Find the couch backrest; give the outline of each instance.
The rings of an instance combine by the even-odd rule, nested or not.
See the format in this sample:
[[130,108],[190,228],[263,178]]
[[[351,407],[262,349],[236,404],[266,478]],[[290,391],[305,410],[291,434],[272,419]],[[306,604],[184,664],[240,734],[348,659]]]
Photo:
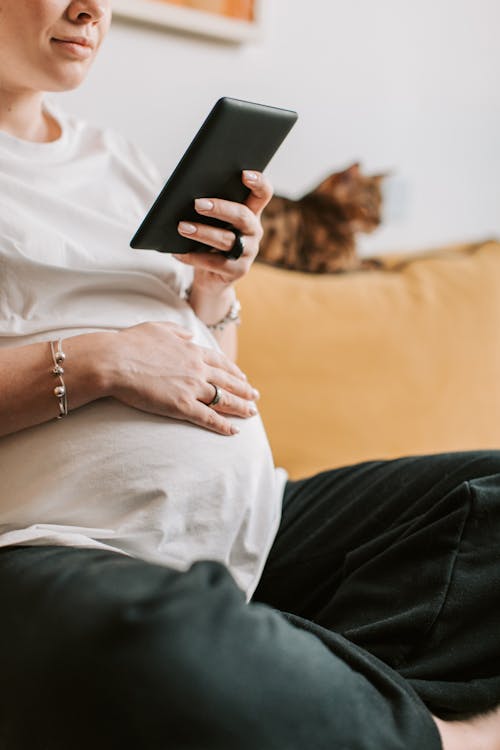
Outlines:
[[308,275],[257,264],[238,287],[242,310],[239,364],[261,392],[260,407],[277,464],[285,467],[292,477],[303,476],[319,470],[373,458],[387,458],[407,454],[495,447],[500,447],[500,242],[490,241],[418,254],[383,257],[384,269],[336,275]]

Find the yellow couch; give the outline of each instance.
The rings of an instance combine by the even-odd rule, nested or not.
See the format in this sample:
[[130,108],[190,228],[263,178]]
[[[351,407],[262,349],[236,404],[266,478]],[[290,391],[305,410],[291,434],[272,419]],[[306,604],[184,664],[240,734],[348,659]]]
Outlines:
[[500,447],[500,241],[487,242],[438,249],[420,254],[382,257],[384,268],[376,271],[363,271],[337,275],[309,275],[256,264],[250,274],[240,283],[238,291],[243,310],[239,363],[261,393],[260,407],[268,432],[276,463],[286,468],[293,479],[327,468],[367,459],[452,450]]

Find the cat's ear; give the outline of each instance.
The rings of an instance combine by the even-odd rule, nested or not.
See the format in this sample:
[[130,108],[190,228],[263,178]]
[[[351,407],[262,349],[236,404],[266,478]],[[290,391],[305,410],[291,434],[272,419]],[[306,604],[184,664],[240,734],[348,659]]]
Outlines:
[[359,179],[360,173],[360,164],[356,162],[345,169],[337,172],[331,173],[316,186],[308,195],[322,196],[326,196],[330,197],[340,191],[343,193],[347,187],[353,182]]
[[358,179],[360,175],[360,162],[355,162],[347,168],[339,175],[347,180]]

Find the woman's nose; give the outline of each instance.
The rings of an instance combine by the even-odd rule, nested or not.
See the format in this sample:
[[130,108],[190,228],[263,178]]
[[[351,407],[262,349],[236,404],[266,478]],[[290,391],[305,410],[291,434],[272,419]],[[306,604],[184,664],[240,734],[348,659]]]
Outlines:
[[110,0],[73,0],[68,8],[68,15],[73,22],[88,23],[98,23],[107,16],[110,11]]

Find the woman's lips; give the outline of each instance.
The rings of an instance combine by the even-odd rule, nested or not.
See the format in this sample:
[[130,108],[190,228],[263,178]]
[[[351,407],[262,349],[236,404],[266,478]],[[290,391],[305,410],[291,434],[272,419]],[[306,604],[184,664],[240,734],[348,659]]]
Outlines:
[[93,49],[92,43],[88,39],[70,38],[52,38],[51,42],[57,46],[57,48],[65,52],[69,56],[78,59],[87,59],[92,55]]

